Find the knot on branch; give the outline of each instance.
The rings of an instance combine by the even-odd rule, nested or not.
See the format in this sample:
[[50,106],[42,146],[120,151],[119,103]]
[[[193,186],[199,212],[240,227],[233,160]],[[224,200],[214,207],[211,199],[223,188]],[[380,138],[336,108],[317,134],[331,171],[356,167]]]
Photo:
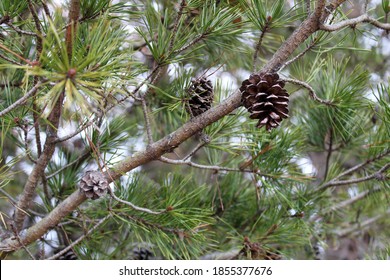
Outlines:
[[107,194],[109,186],[108,182],[106,178],[101,172],[97,171],[88,171],[83,177],[81,180],[80,185],[80,191],[84,192],[87,198],[93,199],[94,200],[104,196]]

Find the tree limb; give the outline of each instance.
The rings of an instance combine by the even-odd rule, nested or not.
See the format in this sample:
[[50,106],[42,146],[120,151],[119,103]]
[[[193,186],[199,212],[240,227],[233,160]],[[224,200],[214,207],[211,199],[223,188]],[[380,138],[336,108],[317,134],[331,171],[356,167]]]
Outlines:
[[354,18],[342,21],[338,23],[330,25],[324,24],[320,25],[320,29],[326,31],[330,32],[337,31],[346,27],[356,27],[357,24],[362,23],[369,23],[378,28],[388,31],[390,31],[390,23],[382,23],[366,14],[361,15],[361,16]]

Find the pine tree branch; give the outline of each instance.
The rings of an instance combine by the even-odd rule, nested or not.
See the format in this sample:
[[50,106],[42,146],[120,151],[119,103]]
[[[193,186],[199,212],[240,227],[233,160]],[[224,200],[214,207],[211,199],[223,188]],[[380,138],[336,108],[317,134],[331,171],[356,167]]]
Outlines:
[[314,90],[308,83],[294,79],[285,78],[283,81],[294,84],[299,85],[307,89],[309,92],[310,97],[314,100],[322,104],[329,105],[333,105],[332,101],[327,100],[323,100],[319,98],[316,94]]
[[78,158],[71,162],[63,166],[59,169],[51,174],[47,175],[46,178],[47,179],[48,179],[52,178],[60,173],[64,170],[77,163],[82,160],[83,160],[89,156],[90,155],[90,151],[87,151],[78,157]]
[[356,232],[361,232],[362,230],[363,229],[377,222],[382,219],[387,218],[389,217],[390,213],[390,209],[388,209],[385,213],[379,214],[360,223],[355,224],[354,226],[350,226],[347,228],[346,229],[335,232],[339,237],[345,237],[350,235]]
[[111,189],[109,187],[109,193],[112,198],[116,201],[123,204],[130,206],[134,210],[150,214],[157,215],[163,214],[167,212],[167,210],[159,211],[155,211],[145,208],[137,206],[128,201],[123,200],[117,197]]
[[248,173],[252,173],[261,176],[272,178],[283,178],[282,176],[272,175],[262,173],[258,170],[246,169],[232,168],[228,167],[224,167],[216,165],[204,165],[193,162],[188,159],[184,160],[175,160],[167,158],[162,156],[159,160],[166,163],[176,165],[187,165],[191,167],[198,168],[198,169],[211,170],[217,172],[231,172]]
[[283,70],[284,68],[293,63],[302,57],[310,50],[315,46],[318,40],[318,37],[317,37],[312,40],[312,41],[304,50],[293,58],[284,63],[281,67],[279,71]]
[[256,70],[256,63],[258,58],[258,54],[260,50],[262,43],[264,37],[266,32],[269,30],[269,26],[270,22],[269,18],[267,18],[264,26],[259,37],[259,39],[256,45],[255,50],[253,56],[253,72],[257,71]]
[[28,7],[30,12],[32,16],[34,21],[38,36],[37,37],[37,45],[36,43],[37,56],[39,57],[42,52],[43,48],[43,42],[42,37],[43,39],[42,32],[41,23],[39,19],[38,15],[35,9],[31,0],[28,0]]
[[[47,119],[50,124],[47,129],[47,137],[42,154],[39,157],[30,174],[29,175],[18,203],[15,209],[14,217],[15,227],[18,232],[23,228],[23,224],[25,219],[26,213],[23,209],[28,209],[31,202],[33,200],[40,177],[44,174],[45,169],[49,163],[54,153],[56,144],[55,140],[57,140],[59,123],[62,111],[62,106],[65,94],[63,91],[60,95]],[[79,0],[72,0],[70,4],[69,21],[73,22],[75,17],[78,17],[80,6]],[[66,35],[66,44],[69,56],[70,58],[74,37],[72,31],[76,29],[75,25]],[[36,23],[38,32],[38,25],[40,29],[40,23],[33,6],[30,0],[28,1],[30,10]]]
[[[8,23],[7,21],[7,25],[19,34],[22,35],[24,35],[36,37],[38,38],[40,35],[34,32],[27,31],[23,30],[12,24],[12,20],[11,19]],[[43,33],[42,36],[45,36]]]
[[105,217],[101,219],[90,229],[84,234],[82,235],[65,248],[61,250],[61,251],[50,257],[45,260],[53,260],[57,259],[73,248],[81,242],[93,232],[107,220],[112,217],[112,214],[110,213]]
[[[202,130],[207,126],[217,121],[230,113],[241,105],[241,92],[237,90],[218,105],[198,116],[193,118],[175,131],[160,140],[149,145],[147,149],[136,153],[126,158],[105,172],[108,182],[112,182],[133,169],[148,162],[158,159],[164,154],[169,152],[194,135]],[[276,52],[269,62],[261,69],[261,73],[273,72],[277,71],[302,42],[319,29],[319,18],[312,14],[298,27]],[[22,242],[26,245],[40,238],[45,232],[59,223],[61,219],[71,212],[79,205],[86,200],[85,194],[77,190],[55,208],[44,218],[40,221],[26,230],[21,237]],[[7,252],[18,250],[20,247],[16,241],[9,238],[4,240],[0,244],[0,251]],[[323,17],[325,19],[329,12],[324,10]]]
[[355,28],[357,24],[362,23],[368,23],[380,29],[387,30],[385,31],[390,31],[390,23],[382,23],[375,19],[371,17],[367,14],[360,15],[362,16],[342,21],[338,23],[330,25],[324,24],[320,25],[320,29],[325,31],[332,32],[340,30],[346,27],[350,27]]
[[147,135],[147,141],[148,145],[152,143],[153,143],[153,139],[151,127],[150,120],[150,116],[148,108],[146,102],[145,97],[144,95],[141,99],[142,109],[144,117],[145,122],[145,126]]
[[314,215],[310,217],[309,222],[314,222],[326,215],[333,212],[338,211],[355,203],[359,201],[364,199],[373,194],[384,190],[384,188],[375,187],[375,188],[362,192],[359,194],[347,200],[341,202],[326,209],[320,213]]
[[48,6],[46,2],[46,1],[41,0],[42,6],[47,17],[53,22],[53,19],[50,13],[49,7]]
[[168,56],[171,51],[172,51],[177,34],[177,32],[179,25],[180,20],[183,14],[183,10],[186,5],[186,1],[184,0],[182,0],[180,4],[179,11],[178,9],[177,16],[174,23],[172,32],[172,36],[170,40],[168,50],[167,49]]
[[35,259],[33,255],[23,243],[21,240],[17,230],[16,229],[12,223],[10,226],[14,234],[15,238],[19,243],[21,247],[25,250],[32,260],[36,260]]
[[379,180],[385,180],[388,178],[385,178],[384,172],[390,169],[390,163],[387,163],[381,168],[376,172],[368,176],[363,177],[355,179],[345,180],[341,180],[339,181],[333,180],[325,184],[318,189],[318,191],[322,191],[328,188],[333,187],[348,185],[355,184],[367,181],[374,179]]
[[[66,216],[79,206],[83,202],[87,199],[83,192],[78,190],[74,192],[63,201],[46,216],[41,220],[26,230],[21,231],[19,232],[20,240],[25,246],[39,239],[45,233],[49,230],[53,228]],[[9,239],[2,240],[0,244],[0,252],[10,252],[15,251],[21,248],[20,243],[13,238],[7,238]]]
[[56,143],[64,142],[72,138],[86,129],[94,124],[94,120],[90,120],[86,122],[75,131],[67,135],[56,139],[55,142]]
[[1,117],[18,107],[24,105],[25,105],[25,103],[28,99],[29,98],[36,93],[41,84],[39,81],[35,86],[30,89],[25,95],[13,103],[5,109],[4,110],[0,112],[0,117]]

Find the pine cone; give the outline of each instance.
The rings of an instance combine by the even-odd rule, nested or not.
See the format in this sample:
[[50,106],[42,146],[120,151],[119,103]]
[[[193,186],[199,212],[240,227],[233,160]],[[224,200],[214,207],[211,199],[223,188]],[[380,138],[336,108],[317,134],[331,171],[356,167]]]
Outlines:
[[151,256],[152,257],[153,257],[153,253],[149,250],[145,248],[135,248],[133,251],[134,259],[137,260],[149,260]]
[[108,184],[107,179],[100,173],[102,172],[94,171],[88,171],[81,180],[80,185],[80,190],[84,192],[87,197],[92,199],[94,200],[99,198],[107,194],[108,190]]
[[199,79],[192,79],[191,83],[192,83],[188,91],[190,98],[187,105],[187,109],[188,113],[190,113],[193,118],[201,114],[210,109],[214,98],[213,93],[213,87],[211,81],[203,77]]
[[[58,256],[58,260],[78,260],[78,258],[76,254],[71,250],[69,250],[59,257]],[[60,251],[59,249],[58,252]]]
[[269,73],[264,75],[253,74],[247,79],[243,81],[240,90],[242,93],[242,102],[246,109],[247,108],[250,113],[250,119],[259,119],[259,120],[256,126],[259,128],[266,126],[267,131],[269,131],[273,128],[279,126],[282,119],[289,117],[288,114],[288,106],[289,96],[287,92],[284,88],[284,82],[279,79],[279,75],[275,73]]

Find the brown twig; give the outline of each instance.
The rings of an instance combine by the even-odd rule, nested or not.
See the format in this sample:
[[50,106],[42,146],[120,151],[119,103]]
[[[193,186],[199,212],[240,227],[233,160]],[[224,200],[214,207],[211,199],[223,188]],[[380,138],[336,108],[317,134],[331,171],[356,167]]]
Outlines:
[[340,30],[346,27],[351,27],[355,28],[357,24],[362,23],[367,23],[371,24],[376,27],[382,29],[386,31],[390,31],[390,23],[382,23],[366,14],[361,15],[361,16],[354,18],[342,21],[338,23],[330,25],[324,24],[320,25],[320,29],[325,31],[332,32]]
[[353,234],[354,232],[358,232],[361,233],[362,229],[363,229],[375,223],[381,219],[388,218],[390,214],[390,209],[389,209],[384,213],[382,213],[375,216],[353,226],[347,226],[349,227],[345,229],[340,231],[334,232],[340,237],[344,237]]
[[150,121],[150,113],[148,109],[144,95],[141,99],[142,109],[145,121],[145,125],[147,136],[147,143],[150,144],[153,142],[153,138]]
[[74,241],[65,248],[63,249],[59,252],[52,256],[46,259],[49,260],[54,260],[58,258],[73,248],[77,245],[87,237],[93,232],[107,220],[112,217],[112,216],[111,212],[110,214],[103,218],[90,229],[81,236]]
[[[15,210],[14,219],[17,232],[22,229],[26,213],[23,209],[28,209],[31,202],[35,194],[35,191],[39,181],[39,179],[43,174],[55,151],[55,146],[58,135],[58,128],[62,111],[62,106],[64,98],[64,92],[62,92],[58,98],[52,110],[47,119],[50,124],[47,129],[47,137],[43,151],[29,175]],[[74,17],[78,14],[77,7],[80,8],[79,0],[72,0],[70,5],[69,18],[70,22],[74,21]],[[68,51],[72,49],[73,40],[73,36],[69,37],[67,33],[66,42]],[[29,1],[29,7],[35,20],[39,20],[35,14],[35,10],[30,0]],[[37,21],[35,25],[40,25]],[[69,35],[73,35],[72,31]]]
[[172,31],[172,36],[170,40],[169,45],[167,52],[168,54],[172,51],[177,34],[178,29],[180,20],[183,14],[183,10],[186,5],[186,1],[184,0],[182,0],[180,4],[179,10],[178,10],[176,19],[175,20]]
[[253,72],[257,71],[256,70],[256,63],[258,58],[258,54],[262,45],[262,42],[264,37],[266,33],[269,29],[272,18],[267,18],[263,28],[262,27],[261,33],[259,37],[259,39],[256,45],[255,50],[253,56]]
[[10,226],[14,234],[15,238],[19,243],[22,248],[26,251],[32,260],[35,260],[35,257],[33,255],[23,243],[20,237],[18,232],[13,224],[11,222]]
[[28,0],[28,5],[29,9],[34,21],[36,29],[37,29],[37,46],[36,44],[37,56],[39,57],[42,51],[43,47],[41,22],[40,21],[37,13],[31,0]]
[[317,96],[314,90],[308,83],[294,79],[285,78],[283,81],[294,84],[299,85],[307,89],[309,92],[310,97],[314,100],[322,104],[329,105],[333,105],[332,101],[327,100],[323,100]]
[[311,42],[304,50],[293,58],[284,63],[279,70],[280,71],[289,65],[293,63],[302,57],[310,50],[315,46],[318,40],[318,36],[311,41]]
[[387,180],[384,177],[383,173],[389,169],[390,169],[390,163],[387,163],[381,168],[377,171],[370,175],[363,177],[354,179],[344,180],[336,181],[338,180],[332,180],[325,184],[321,186],[317,191],[321,191],[331,187],[335,187],[348,185],[355,184],[375,179],[380,180]]
[[236,168],[224,167],[216,165],[204,165],[196,163],[193,162],[188,159],[184,160],[175,160],[164,157],[160,157],[159,160],[166,163],[170,164],[179,165],[187,165],[191,167],[198,168],[198,169],[211,170],[217,172],[231,172],[246,173],[250,173],[270,178],[285,178],[281,175],[274,175],[262,173],[258,170],[254,169],[244,169]]
[[111,189],[109,187],[109,193],[112,198],[116,201],[123,204],[130,206],[134,210],[146,213],[155,215],[159,215],[163,214],[167,212],[167,210],[159,211],[155,211],[145,208],[137,206],[132,203],[128,201],[123,200],[117,197]]
[[25,95],[13,103],[5,109],[4,110],[0,112],[0,117],[1,117],[6,114],[18,107],[24,105],[25,103],[28,99],[29,98],[36,93],[38,89],[41,85],[42,84],[38,82],[35,86],[30,89]]
[[310,217],[309,221],[311,222],[315,222],[316,221],[325,215],[339,210],[349,206],[359,201],[364,199],[369,196],[373,194],[384,190],[384,188],[381,188],[377,187],[372,189],[364,191],[357,195],[347,200],[341,202],[326,209],[320,213],[314,215]]

